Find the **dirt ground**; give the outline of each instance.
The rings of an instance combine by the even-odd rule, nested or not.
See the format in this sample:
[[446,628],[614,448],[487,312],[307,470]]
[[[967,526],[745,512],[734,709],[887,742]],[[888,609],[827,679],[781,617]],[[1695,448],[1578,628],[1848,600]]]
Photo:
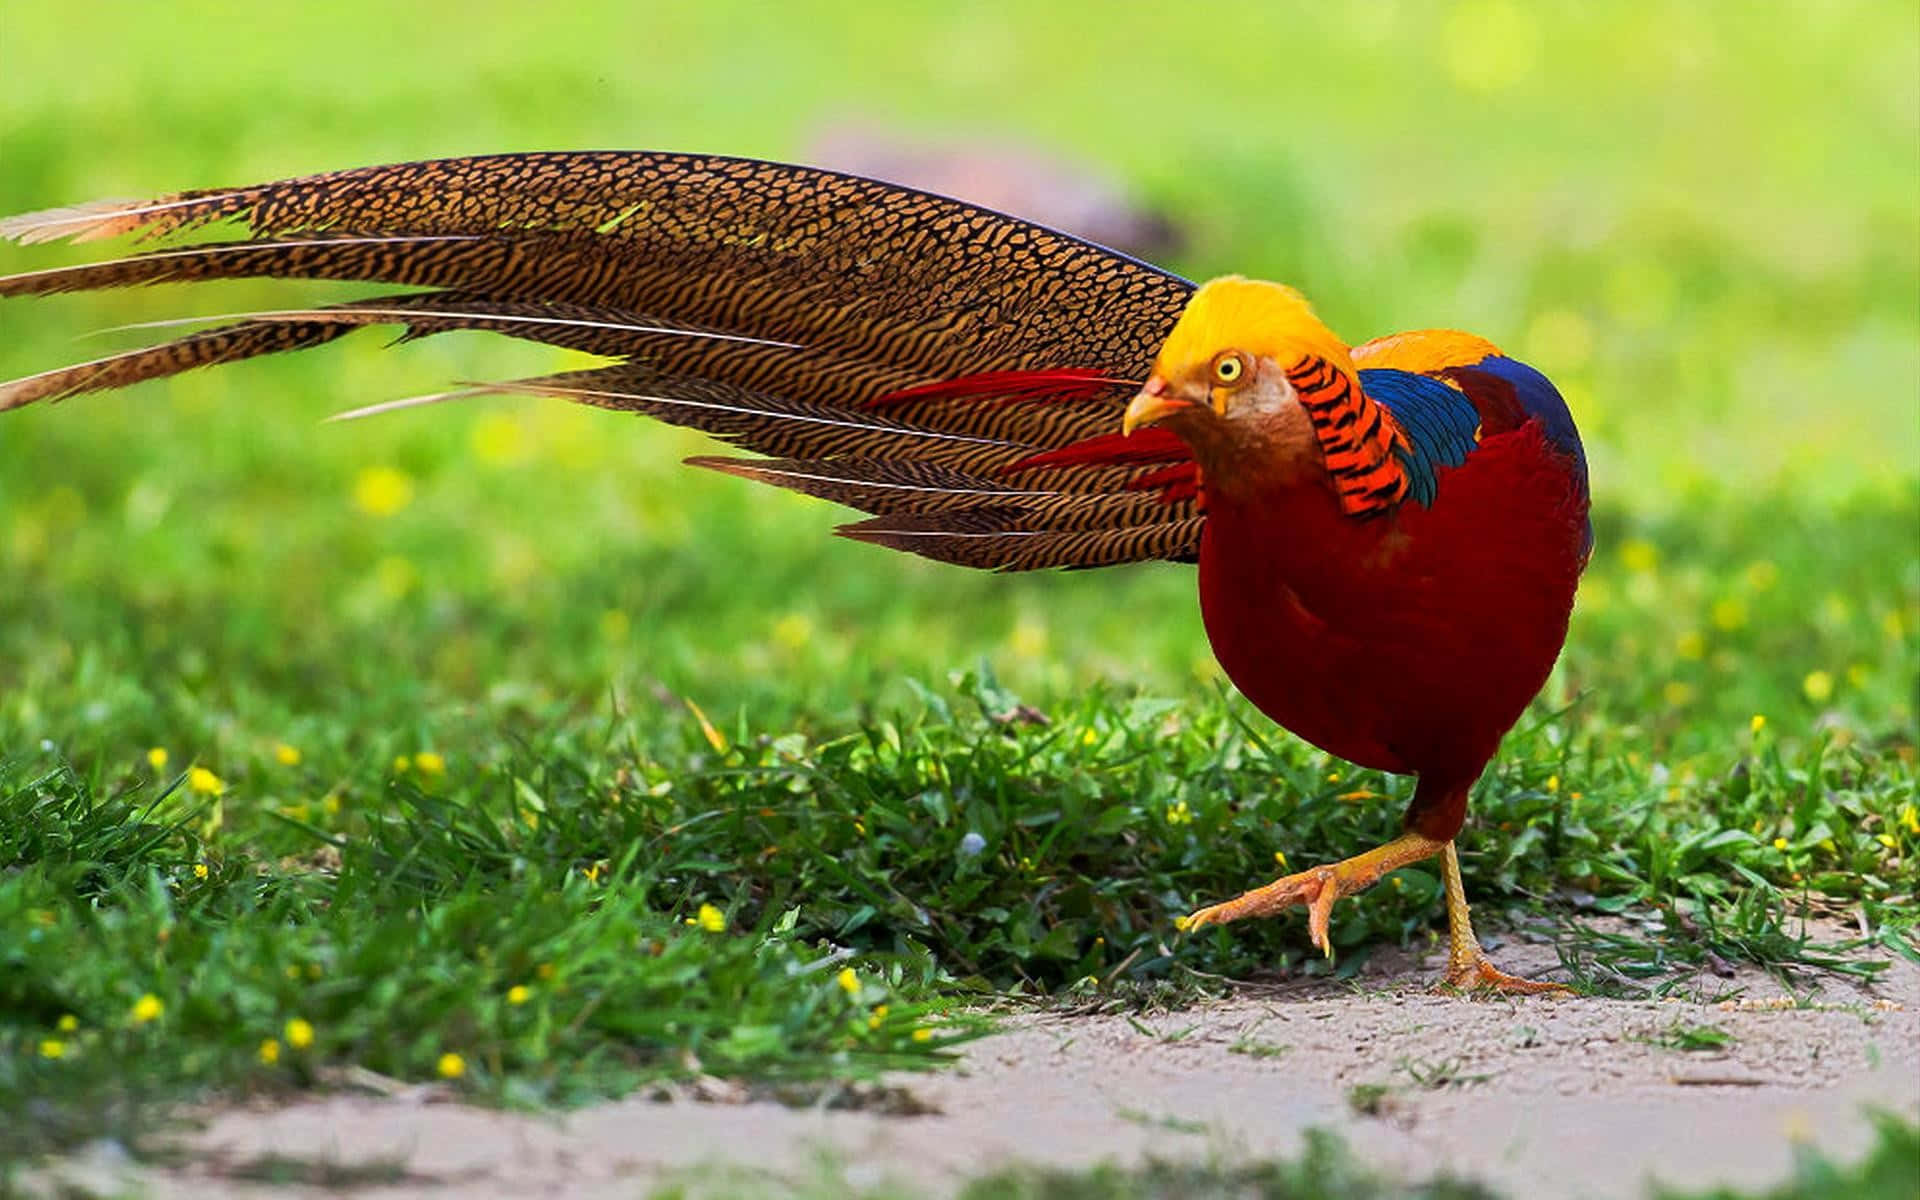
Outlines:
[[[1071,1166],[1148,1156],[1229,1159],[1295,1155],[1307,1128],[1337,1130],[1354,1152],[1387,1172],[1417,1178],[1445,1166],[1525,1197],[1642,1197],[1651,1178],[1673,1185],[1767,1187],[1786,1177],[1796,1142],[1851,1162],[1873,1142],[1863,1111],[1872,1105],[1920,1118],[1920,968],[1897,958],[1872,988],[1827,980],[1808,1007],[1790,1008],[1781,987],[1759,971],[1709,983],[1718,994],[1744,989],[1733,1002],[1549,999],[1470,1001],[1425,991],[1438,962],[1380,955],[1356,985],[1306,982],[1161,1016],[1029,1017],[968,1048],[962,1067],[936,1076],[901,1076],[890,1112],[805,1109],[731,1096],[725,1086],[667,1101],[638,1097],[560,1116],[508,1114],[447,1103],[430,1088],[383,1098],[343,1094],[276,1109],[220,1112],[188,1139],[182,1164],[161,1171],[82,1161],[68,1167],[160,1197],[302,1196],[338,1191],[249,1182],[247,1166],[274,1155],[337,1167],[336,1186],[372,1163],[390,1176],[366,1191],[383,1197],[634,1196],[672,1178],[739,1195],[771,1194],[821,1181],[824,1156],[862,1187],[892,1181],[909,1194],[947,1195],[971,1177],[1017,1160]],[[1505,966],[1544,971],[1554,963],[1551,948],[1511,942],[1496,955]],[[1719,1048],[1687,1050],[1670,1046],[1676,1026],[1722,1029],[1732,1040]]]

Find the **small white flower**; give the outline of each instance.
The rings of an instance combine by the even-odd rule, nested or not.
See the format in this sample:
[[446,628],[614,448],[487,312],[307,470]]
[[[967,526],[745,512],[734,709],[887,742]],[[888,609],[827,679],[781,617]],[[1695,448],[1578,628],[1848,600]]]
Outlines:
[[959,852],[962,857],[973,857],[978,855],[985,849],[986,841],[982,835],[976,832],[967,832],[959,844]]

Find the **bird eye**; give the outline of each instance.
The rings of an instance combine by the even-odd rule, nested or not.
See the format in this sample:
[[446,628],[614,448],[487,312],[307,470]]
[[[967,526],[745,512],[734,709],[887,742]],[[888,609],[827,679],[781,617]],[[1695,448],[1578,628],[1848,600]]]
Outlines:
[[1219,384],[1231,385],[1238,383],[1245,376],[1246,366],[1242,358],[1237,353],[1229,352],[1218,357],[1213,366],[1213,376]]

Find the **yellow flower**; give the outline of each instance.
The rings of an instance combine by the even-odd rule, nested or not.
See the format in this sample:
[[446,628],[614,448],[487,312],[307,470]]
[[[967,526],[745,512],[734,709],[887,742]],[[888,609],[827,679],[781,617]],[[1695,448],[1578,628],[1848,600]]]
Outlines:
[[805,646],[813,637],[813,625],[808,617],[799,613],[790,613],[780,618],[773,626],[772,635],[774,641],[789,650],[796,650]]
[[39,1041],[38,1050],[41,1057],[52,1060],[62,1058],[66,1050],[66,1044],[60,1039],[49,1038]]
[[153,747],[146,752],[146,760],[151,768],[156,771],[163,770],[169,761],[169,752],[163,747]]
[[283,1032],[287,1044],[296,1049],[307,1049],[314,1041],[314,1027],[304,1019],[295,1016],[286,1022]]
[[1743,628],[1748,622],[1748,608],[1744,601],[1735,597],[1729,597],[1716,602],[1711,611],[1711,618],[1714,625],[1723,631],[1732,632]]
[[206,863],[194,863],[193,870],[194,877],[198,880],[206,880],[209,874],[209,870]]
[[437,776],[445,773],[445,760],[439,753],[431,751],[422,751],[413,756],[413,762],[415,769],[423,775]]
[[285,766],[294,766],[299,764],[302,760],[301,752],[295,747],[285,742],[276,743],[273,753],[276,761]]
[[1750,720],[1750,734],[1757,735],[1766,727],[1767,719],[1764,714],[1754,714]]
[[1920,810],[1912,803],[1906,803],[1899,812],[1899,819],[1903,827],[1911,834],[1920,835]]
[[1168,807],[1166,811],[1166,819],[1169,825],[1177,826],[1191,823],[1193,819],[1188,803],[1183,800]]
[[194,792],[207,795],[216,796],[223,794],[226,784],[215,774],[206,768],[195,766],[188,771],[188,787]]
[[850,996],[858,994],[861,986],[856,973],[852,967],[842,967],[836,978],[839,987]]
[[1545,790],[1550,793],[1558,793],[1560,786],[1560,781],[1557,775],[1550,775],[1545,784]]
[[515,1006],[524,1005],[530,997],[530,989],[524,985],[514,985],[507,992],[506,999],[509,1004]]
[[79,1026],[79,1021],[76,1015],[69,1013],[61,1016],[56,1023],[56,1027],[60,1032],[67,1033],[75,1032]]
[[712,933],[724,932],[727,927],[726,918],[723,912],[715,906],[709,903],[701,905],[698,911],[697,922],[702,929]]
[[599,624],[601,636],[610,641],[624,640],[630,632],[630,619],[624,611],[616,609],[607,609],[600,615]]
[[1083,732],[1082,739],[1082,744],[1086,746],[1094,746],[1099,740],[1099,736],[1097,732],[1094,728],[1089,727]]
[[1706,645],[1704,637],[1697,631],[1690,630],[1680,635],[1676,642],[1676,654],[1683,659],[1696,661],[1704,658]]
[[912,1032],[911,1037],[914,1042],[923,1043],[930,1041],[933,1036],[933,1031],[925,1027],[915,1028]]
[[1772,843],[1774,850],[1784,852],[1789,848],[1789,843],[1786,838],[1777,836]]
[[466,1065],[462,1055],[448,1051],[440,1056],[436,1064],[436,1070],[439,1076],[446,1079],[459,1079],[466,1073]]
[[141,996],[132,1007],[131,1018],[135,1024],[144,1024],[158,1019],[164,1011],[163,1005],[157,996],[151,993],[146,993]]
[[271,1038],[266,1038],[260,1044],[257,1051],[258,1060],[265,1065],[272,1066],[278,1062],[281,1050],[281,1046],[278,1040]]
[[1173,924],[1177,931],[1185,931],[1191,923],[1191,918],[1185,914],[1174,917]]
[[1630,571],[1636,573],[1647,573],[1657,569],[1659,558],[1658,549],[1654,544],[1644,538],[1633,538],[1623,542],[1618,552],[1622,564]]
[[1287,858],[1284,851],[1276,850],[1274,853],[1274,858],[1278,866],[1284,870],[1288,868]]
[[1886,848],[1891,849],[1897,848],[1897,840],[1890,834],[1883,833],[1876,836],[1876,840]]
[[1834,688],[1834,682],[1831,674],[1823,670],[1816,670],[1806,675],[1803,681],[1803,692],[1812,703],[1822,704],[1831,698]]
[[1049,641],[1049,632],[1045,623],[1029,618],[1021,618],[1016,624],[1011,634],[1011,649],[1016,656],[1023,658],[1038,658],[1046,652]]
[[873,1009],[868,1019],[868,1026],[870,1030],[877,1030],[884,1022],[890,1010],[887,1004],[879,1004]]
[[392,467],[368,467],[358,472],[353,489],[353,502],[361,511],[373,516],[383,517],[395,514],[410,504],[414,491],[412,479],[404,472]]
[[410,757],[403,755],[395,757],[392,763],[392,771],[396,774],[408,773],[412,767],[412,761]]
[[469,437],[469,444],[476,457],[486,464],[505,465],[524,460],[527,452],[519,422],[504,414],[495,413],[482,416],[472,427]]

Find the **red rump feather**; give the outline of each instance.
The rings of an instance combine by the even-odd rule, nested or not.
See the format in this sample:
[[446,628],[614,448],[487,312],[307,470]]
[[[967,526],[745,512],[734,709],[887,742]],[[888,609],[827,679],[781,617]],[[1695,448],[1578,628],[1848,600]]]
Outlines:
[[1199,492],[1200,471],[1187,446],[1172,432],[1162,427],[1150,427],[1128,434],[1112,433],[1081,440],[1064,447],[1022,458],[1002,470],[1007,474],[1052,467],[1168,464],[1129,481],[1128,490],[1162,489],[1161,499],[1169,504],[1194,498]]
[[1171,504],[1194,499],[1199,496],[1201,477],[1199,465],[1195,462],[1188,461],[1169,465],[1136,478],[1127,484],[1129,490],[1161,489],[1160,499],[1165,503]]
[[[1201,475],[1188,447],[1175,435],[1164,428],[1147,428],[1130,436],[1117,432],[1083,439],[1059,448],[1030,455],[1001,469],[1004,475],[1051,467],[1096,467],[1165,464],[1161,469],[1147,473],[1127,483],[1127,490],[1161,489],[1161,499],[1170,505],[1197,497]],[[921,402],[991,399],[995,405],[1044,400],[1089,400],[1110,387],[1138,387],[1138,382],[1111,377],[1097,370],[1078,368],[984,372],[918,385],[882,394],[866,404],[873,408]]]
[[1041,468],[1067,466],[1103,466],[1191,461],[1191,452],[1175,434],[1163,427],[1149,427],[1128,435],[1117,432],[1084,439],[1061,448],[1032,455],[1012,463],[1003,470],[1009,474]]

